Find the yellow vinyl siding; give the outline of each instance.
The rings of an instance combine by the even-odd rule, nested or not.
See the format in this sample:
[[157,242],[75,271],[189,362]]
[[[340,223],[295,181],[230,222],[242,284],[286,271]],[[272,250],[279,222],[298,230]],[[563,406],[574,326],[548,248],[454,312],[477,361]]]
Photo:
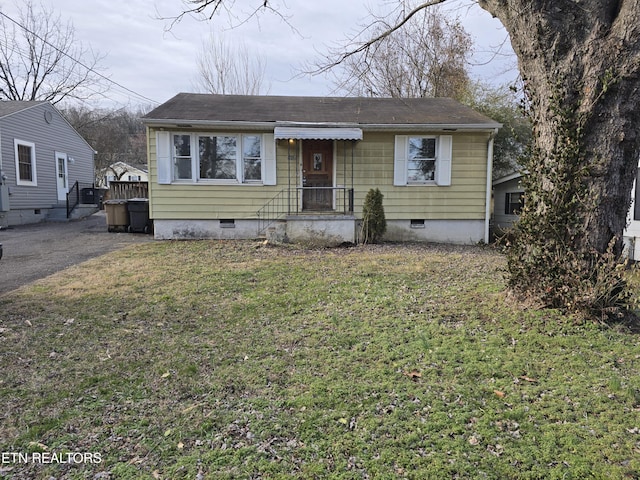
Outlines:
[[[379,187],[384,196],[383,203],[387,220],[403,219],[482,220],[485,216],[486,188],[486,170],[488,133],[464,133],[452,132],[453,141],[451,186],[423,185],[394,186],[394,149],[395,133],[365,132],[362,141],[355,142],[352,168],[351,142],[336,141],[334,158],[336,186],[351,187],[353,178],[355,216],[361,217],[364,199],[369,189]],[[175,220],[192,219],[196,220],[217,219],[256,219],[258,210],[282,190],[298,186],[300,167],[296,168],[296,161],[301,162],[298,142],[289,150],[285,140],[278,140],[276,150],[277,186],[254,185],[227,185],[216,183],[175,183],[168,185],[158,185],[157,178],[155,128],[148,128],[150,216],[155,219]],[[439,132],[416,132],[415,135],[439,135]],[[288,161],[288,154],[295,155],[295,160]]]
[[200,220],[219,219],[256,219],[258,210],[279,192],[288,185],[286,162],[287,151],[285,142],[278,142],[277,154],[277,186],[267,186],[260,184],[227,184],[203,181],[197,183],[187,182],[175,182],[169,185],[162,185],[158,184],[156,153],[156,142],[155,129],[149,127],[147,136],[148,140],[149,164],[149,181],[150,215],[152,219],[175,220],[196,219]]
[[[365,133],[362,141],[356,144],[354,166],[355,214],[361,216],[364,197],[370,188],[379,188],[384,196],[383,203],[387,219],[461,219],[482,220],[485,216],[486,188],[486,168],[488,133],[453,133],[453,144],[451,186],[421,185],[394,186],[394,143],[395,135],[391,133]],[[343,147],[339,142],[337,152],[337,184],[345,183],[342,166],[343,158]],[[350,146],[347,146],[347,163],[346,186],[351,187],[350,160]],[[428,135],[430,132],[419,132],[414,135]]]

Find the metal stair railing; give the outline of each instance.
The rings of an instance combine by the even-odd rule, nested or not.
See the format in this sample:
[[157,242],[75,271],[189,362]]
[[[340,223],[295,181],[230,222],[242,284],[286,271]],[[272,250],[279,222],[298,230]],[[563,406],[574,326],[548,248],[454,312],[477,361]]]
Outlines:
[[292,206],[291,199],[291,189],[284,189],[271,199],[261,208],[257,211],[258,221],[258,235],[264,234],[268,227],[282,217],[291,213]]
[[[354,189],[342,187],[293,187],[295,188],[284,189],[271,199],[261,208],[257,211],[258,221],[258,235],[262,235],[270,225],[286,215],[299,214],[302,208],[300,201],[306,192],[312,195],[308,198],[313,202],[313,195],[320,196],[324,202],[329,194],[331,197],[331,207],[319,209],[317,213],[341,213],[344,215],[353,215],[354,209]],[[304,210],[312,214],[314,209]]]
[[67,218],[69,218],[71,213],[76,207],[80,202],[80,194],[79,183],[77,180],[73,185],[69,190],[69,191],[66,195],[66,210]]
[[77,180],[71,187],[66,195],[66,208],[67,218],[69,218],[74,209],[81,203],[81,190],[91,190],[92,198],[95,192],[95,184],[84,183],[80,184]]

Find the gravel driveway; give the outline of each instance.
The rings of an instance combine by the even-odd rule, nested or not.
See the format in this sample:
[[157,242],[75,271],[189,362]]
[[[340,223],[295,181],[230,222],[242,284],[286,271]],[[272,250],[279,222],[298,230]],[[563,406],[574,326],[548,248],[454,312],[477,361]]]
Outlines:
[[0,230],[0,241],[3,245],[4,254],[0,262],[0,296],[38,279],[43,278],[70,266],[118,249],[130,244],[153,241],[153,235],[122,233],[108,233],[105,212],[101,211],[85,219],[68,222],[48,222],[14,227]]

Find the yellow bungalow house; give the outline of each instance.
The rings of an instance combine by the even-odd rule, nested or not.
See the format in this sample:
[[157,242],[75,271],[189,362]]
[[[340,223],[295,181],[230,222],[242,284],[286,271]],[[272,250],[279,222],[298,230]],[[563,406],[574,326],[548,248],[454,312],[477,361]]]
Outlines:
[[383,204],[388,225],[385,241],[427,241],[466,244],[489,240],[493,138],[501,124],[448,98],[347,98],[221,95],[180,93],[145,116],[148,142],[150,215],[153,221],[156,239],[214,238],[237,239],[263,236],[325,244],[357,242],[364,199],[370,188],[379,188],[384,196]]

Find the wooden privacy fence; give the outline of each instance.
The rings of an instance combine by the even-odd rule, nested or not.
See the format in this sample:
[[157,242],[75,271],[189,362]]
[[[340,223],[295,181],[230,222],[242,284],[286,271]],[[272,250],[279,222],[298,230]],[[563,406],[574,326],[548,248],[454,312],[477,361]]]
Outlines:
[[111,181],[109,185],[109,199],[122,199],[126,200],[134,198],[148,198],[148,182],[144,181]]

